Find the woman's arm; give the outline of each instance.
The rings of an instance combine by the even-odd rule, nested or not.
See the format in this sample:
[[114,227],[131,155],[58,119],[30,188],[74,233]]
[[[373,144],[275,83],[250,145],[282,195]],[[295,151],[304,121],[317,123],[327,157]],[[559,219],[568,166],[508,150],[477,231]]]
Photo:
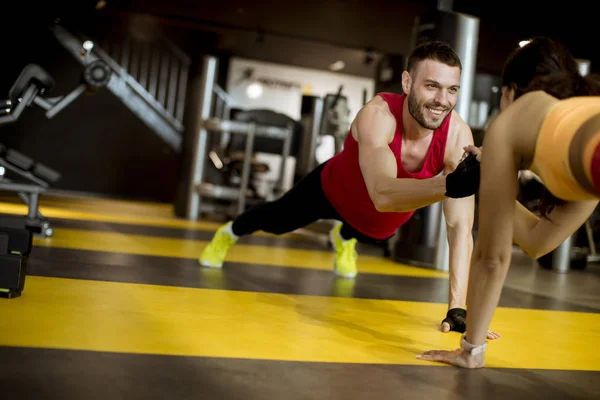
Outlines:
[[[587,201],[575,201],[556,206],[547,218],[541,218],[535,215],[520,203],[516,201],[513,239],[527,254],[536,259],[554,250],[572,234],[580,228],[591,215],[599,203],[596,199]],[[481,162],[482,150],[474,146],[465,146],[465,154],[475,154]]]
[[535,101],[536,97],[529,94],[523,96],[499,115],[491,125],[484,138],[485,157],[482,157],[479,209],[479,232],[472,260],[467,298],[467,332],[465,337],[467,344],[456,351],[434,351],[426,352],[418,358],[429,360],[440,361],[468,368],[480,368],[484,366],[484,352],[474,355],[464,348],[483,345],[486,339],[487,330],[496,309],[512,256],[513,233],[515,212],[515,203],[518,187],[518,171],[524,160],[532,159],[535,146],[535,140],[548,108]]
[[518,190],[518,172],[521,161],[515,150],[515,143],[510,134],[513,121],[500,115],[489,128],[484,140],[484,145],[487,150],[481,164],[481,182],[479,196],[479,219],[478,238],[472,259],[467,298],[467,342],[476,345],[485,343],[487,331],[499,299],[512,256],[513,228],[515,209],[515,201]]
[[[502,117],[502,113],[491,125],[484,139],[486,153],[481,162],[481,181],[479,193],[479,233],[472,258],[467,296],[467,329],[465,340],[472,345],[478,346],[486,343],[487,331],[498,303],[509,266],[512,254],[514,210],[518,187],[518,173],[520,160],[515,154],[513,142],[506,133],[510,127],[511,121]],[[461,349],[453,351],[428,351],[417,357],[425,360],[440,361],[468,368],[482,368],[484,364],[484,352],[474,355],[464,350],[461,345]]]
[[517,203],[516,208],[514,231],[514,241],[526,252],[533,258],[536,259],[550,252],[555,249],[574,232],[581,227],[590,216],[598,205],[598,201],[594,200],[586,201],[569,202],[558,206],[549,214],[547,219],[536,216],[520,203]]

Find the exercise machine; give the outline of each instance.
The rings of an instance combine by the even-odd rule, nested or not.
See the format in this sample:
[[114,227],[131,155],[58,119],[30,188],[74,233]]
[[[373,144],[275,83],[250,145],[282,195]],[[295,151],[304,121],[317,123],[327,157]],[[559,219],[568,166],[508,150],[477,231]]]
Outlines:
[[[30,64],[25,66],[12,86],[9,92],[8,99],[0,101],[0,125],[17,121],[28,107],[35,105],[46,111],[45,115],[49,120],[55,116],[84,93],[94,94],[109,83],[111,76],[111,71],[108,65],[100,60],[87,64],[82,74],[80,84],[64,96],[52,97],[47,97],[53,88],[55,83],[51,75],[40,66],[36,64]],[[48,237],[53,235],[53,230],[48,221],[38,210],[39,196],[46,191],[61,178],[61,174],[49,167],[13,149],[8,149],[0,143],[0,190],[15,192],[28,207],[25,226],[33,232]]]
[[19,297],[24,288],[27,269],[27,263],[32,246],[33,233],[27,229],[0,227],[0,297],[9,298]]
[[[178,187],[175,203],[175,215],[191,220],[197,220],[202,213],[214,213],[222,215],[237,216],[245,210],[249,200],[253,200],[249,190],[253,156],[257,138],[276,140],[280,143],[279,149],[282,161],[273,193],[281,193],[285,174],[285,161],[289,156],[294,136],[294,127],[291,123],[286,127],[254,122],[260,118],[257,113],[245,114],[238,114],[238,120],[232,119],[226,102],[219,104],[220,99],[226,99],[227,95],[217,84],[218,61],[216,56],[205,55],[198,74],[191,79],[192,95],[189,100],[189,107],[199,111],[191,115],[186,125],[185,150],[183,154],[183,171]],[[240,182],[233,187],[226,182],[219,184],[208,181],[208,169],[212,166],[218,170],[224,167],[223,155],[218,156],[211,144],[219,141],[218,147],[225,148],[233,135],[243,136],[244,140],[236,143],[243,143],[243,155],[231,167],[236,169],[236,179]],[[217,113],[213,111],[216,107]]]
[[[11,298],[19,297],[24,289],[28,258],[32,247],[33,234],[40,234],[45,237],[53,236],[53,230],[48,221],[40,212],[38,208],[40,194],[48,190],[62,176],[59,172],[17,151],[0,144],[0,190],[15,192],[28,207],[24,227],[8,227],[0,221],[0,297]],[[32,64],[25,66],[12,86],[7,99],[0,103],[0,124],[16,122],[27,108],[36,105],[46,111],[45,116],[51,119],[80,96],[85,93],[95,93],[109,83],[111,75],[110,67],[101,61],[96,61],[86,65],[81,78],[81,83],[65,96],[47,97],[54,86],[54,79],[40,65]]]
[[25,109],[34,104],[46,110],[46,117],[51,119],[81,95],[85,93],[95,93],[109,84],[111,76],[111,69],[104,61],[97,60],[86,65],[81,77],[81,83],[66,95],[55,97],[45,97],[54,88],[54,81],[51,75],[40,66],[36,64],[29,64],[24,67],[9,92],[9,99],[0,102],[0,124],[8,123],[16,121]]
[[[273,192],[273,197],[279,197],[283,192],[284,179],[286,166],[284,161],[289,157],[294,131],[293,121],[285,127],[269,124],[259,123],[278,118],[267,110],[266,114],[259,110],[238,113],[238,119],[222,120],[215,118],[204,120],[203,126],[206,131],[216,134],[226,132],[234,135],[226,149],[229,156],[216,161],[211,151],[209,157],[216,169],[221,164],[238,179],[231,179],[225,184],[215,184],[204,179],[196,184],[199,195],[198,200],[208,200],[233,201],[234,210],[231,206],[218,207],[207,202],[201,204],[203,211],[212,212],[216,211],[224,214],[231,218],[241,214],[250,205],[261,200],[251,182],[252,173],[268,171],[269,167],[253,159],[254,152],[261,151],[281,154],[281,164]],[[209,166],[201,152],[199,156],[205,169]],[[228,183],[238,182],[234,187]],[[285,120],[285,116],[278,115]],[[276,142],[280,143],[278,147]]]
[[324,99],[323,117],[322,120],[321,135],[330,135],[334,138],[335,146],[335,155],[343,150],[343,144],[349,131],[351,122],[350,119],[350,110],[348,104],[348,100],[346,96],[342,95],[343,85],[341,85],[336,94],[327,94]]

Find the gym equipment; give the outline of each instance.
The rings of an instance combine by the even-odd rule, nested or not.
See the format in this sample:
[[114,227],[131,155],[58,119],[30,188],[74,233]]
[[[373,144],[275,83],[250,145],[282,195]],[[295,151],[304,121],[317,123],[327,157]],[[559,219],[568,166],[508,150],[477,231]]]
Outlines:
[[46,117],[50,119],[61,111],[85,92],[94,93],[107,85],[111,76],[111,71],[108,65],[99,59],[86,66],[82,74],[80,84],[66,95],[50,98],[44,96],[54,88],[54,81],[50,74],[37,64],[26,65],[9,91],[9,98],[3,102],[7,107],[2,111],[4,115],[0,117],[0,124],[13,122],[17,120],[23,111],[33,103],[46,111]]
[[[214,116],[215,96],[225,97],[216,83],[218,62],[216,57],[208,55],[204,57],[200,72],[192,78],[191,86],[193,95],[189,100],[191,109],[198,110],[185,125],[186,132],[184,157],[184,173],[180,182],[175,203],[175,215],[196,221],[202,212],[216,212],[228,214],[232,212],[230,207],[218,203],[224,201],[237,201],[236,208],[233,212],[239,214],[245,209],[248,192],[252,155],[256,138],[276,139],[284,143],[281,147],[282,161],[287,159],[290,152],[294,131],[294,127],[290,125],[286,128],[249,122],[237,121]],[[211,157],[209,138],[214,138],[216,134],[239,135],[246,136],[240,183],[237,188],[206,182],[207,167],[206,156]],[[285,173],[285,162],[282,162],[277,186],[281,187]],[[216,201],[211,204],[204,202],[202,198],[211,198]]]
[[0,227],[0,297],[9,298],[19,297],[24,289],[28,258],[32,247],[32,234],[29,230],[16,228]]
[[[52,169],[12,149],[8,149],[0,143],[0,190],[16,192],[21,199],[28,207],[28,211],[25,220],[25,227],[35,233],[39,233],[45,237],[53,236],[53,231],[47,219],[38,211],[39,195],[44,192],[53,184],[60,179],[61,175]],[[13,176],[24,179],[30,183],[15,182]]]
[[[24,67],[9,92],[8,99],[0,102],[3,108],[0,113],[0,124],[6,124],[18,120],[25,109],[34,104],[45,110],[45,116],[51,119],[71,103],[84,93],[96,93],[109,83],[111,75],[111,70],[103,61],[97,60],[85,66],[81,79],[81,83],[74,89],[64,96],[52,97],[46,97],[54,87],[55,83],[50,74],[37,64],[29,64]],[[48,189],[60,179],[61,174],[49,167],[13,149],[8,149],[0,143],[0,190],[16,192],[28,207],[25,225],[27,229],[46,237],[53,235],[53,230],[48,221],[38,210],[39,196]]]
[[[42,236],[52,236],[53,232],[48,221],[38,210],[39,195],[44,192],[53,184],[60,179],[61,175],[52,169],[12,149],[7,149],[0,143],[0,186],[0,190],[3,190],[16,192],[21,199],[28,207],[28,212],[25,222],[25,226],[33,232],[42,234]],[[30,183],[15,182],[13,176],[26,179]]]
[[100,60],[95,60],[86,66],[83,73],[82,78],[87,88],[88,89],[93,92],[96,92],[103,88],[107,86],[110,80],[111,75],[111,71],[109,66],[104,61]]
[[[300,142],[304,127],[297,121],[287,115],[266,109],[251,109],[240,111],[232,112],[230,120],[248,123],[254,123],[258,126],[268,126],[291,130],[290,142],[276,138],[256,136],[252,148],[252,153],[275,154],[282,154],[286,151],[288,156],[297,158],[301,147]],[[228,166],[230,170],[239,176],[242,176],[242,168],[246,158],[245,151],[247,139],[240,135],[232,135],[225,148],[229,161]],[[264,199],[268,201],[278,197],[283,194],[285,166],[283,170],[279,170],[276,180],[270,183],[274,185],[272,190],[265,190]],[[250,164],[249,189],[252,185],[255,173],[267,172],[271,169],[268,163],[251,159]],[[254,198],[260,200],[261,196],[253,189]],[[283,146],[290,147],[286,150]]]
[[299,181],[317,166],[316,152],[319,136],[321,132],[322,121],[324,109],[324,102],[322,98],[318,96],[307,95],[303,95],[301,106],[301,123],[303,127],[303,132],[299,152],[296,159],[296,165],[294,179],[294,184]]
[[327,94],[324,99],[323,116],[321,130],[321,135],[330,135],[334,137],[335,145],[335,154],[341,152],[344,140],[345,140],[350,128],[350,122],[349,118],[350,114],[347,97],[342,95],[343,85],[341,85],[336,94]]
[[[220,186],[204,181],[197,183],[197,189],[201,197],[223,200],[237,200],[237,204],[235,215],[239,215],[245,210],[250,182],[250,175],[252,167],[252,155],[254,151],[255,140],[258,138],[275,139],[283,142],[281,148],[282,162],[277,181],[277,190],[282,188],[285,171],[285,162],[290,152],[293,130],[292,126],[286,129],[274,126],[264,125],[258,125],[254,122],[244,122],[232,120],[229,121],[213,118],[204,121],[204,125],[207,132],[228,132],[232,134],[241,135],[245,136],[243,157],[237,159],[237,167],[231,164],[236,170],[240,170],[239,164],[241,163],[240,183],[239,188],[234,188],[226,186]],[[208,203],[204,209],[211,209]],[[203,152],[201,158],[205,158]],[[260,166],[254,165],[255,169]]]

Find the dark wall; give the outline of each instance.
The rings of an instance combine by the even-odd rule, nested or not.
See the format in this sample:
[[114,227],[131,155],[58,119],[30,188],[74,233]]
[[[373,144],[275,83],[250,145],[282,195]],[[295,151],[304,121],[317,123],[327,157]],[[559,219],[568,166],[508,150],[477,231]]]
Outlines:
[[[54,186],[59,189],[158,201],[171,201],[174,194],[180,156],[172,151],[164,142],[109,91],[105,90],[96,95],[82,96],[52,119],[46,119],[43,110],[36,106],[27,109],[16,123],[0,126],[0,142],[25,154],[61,172],[64,177]],[[55,78],[56,85],[50,95],[55,96],[66,94],[78,85],[83,67],[62,46],[44,26],[40,25],[29,30],[29,38],[16,38],[5,46],[5,54],[11,54],[1,63],[0,96],[7,97],[10,88],[22,68],[28,63],[38,63]]]
[[[245,37],[269,36],[290,39],[286,50],[295,49],[297,54],[304,50],[304,58],[314,57],[313,53],[300,43],[294,43],[291,39],[299,39],[339,47],[361,49],[369,48],[384,54],[400,54],[407,55],[410,50],[410,38],[416,17],[420,16],[427,9],[436,8],[438,0],[306,0],[301,2],[222,0],[215,2],[192,2],[185,0],[129,0],[117,2],[108,2],[105,12],[130,12],[145,13],[162,18],[166,24],[185,26],[191,29],[202,29],[225,33],[226,38],[220,46],[243,52],[247,58],[253,54],[259,58],[263,52],[270,58],[275,58],[279,49],[272,45],[262,47],[247,45],[251,41]],[[480,18],[480,31],[477,60],[477,71],[484,73],[499,74],[506,58],[520,41],[534,35],[548,35],[565,43],[577,57],[592,59],[592,71],[600,71],[600,53],[583,38],[595,38],[597,34],[597,18],[594,12],[581,12],[588,3],[581,0],[571,1],[567,7],[545,7],[545,3],[516,0],[505,0],[498,2],[467,0],[453,0],[453,10]],[[319,59],[327,60],[327,55],[319,55]],[[237,46],[242,41],[244,46]]]

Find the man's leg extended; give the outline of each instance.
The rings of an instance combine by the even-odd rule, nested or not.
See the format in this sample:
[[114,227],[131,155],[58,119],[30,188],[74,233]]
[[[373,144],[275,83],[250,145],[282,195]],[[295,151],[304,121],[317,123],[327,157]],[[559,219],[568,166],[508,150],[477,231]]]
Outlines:
[[209,267],[220,268],[229,250],[241,236],[249,235],[259,230],[278,235],[291,232],[323,218],[336,218],[337,214],[327,199],[322,189],[321,182],[321,171],[324,165],[322,164],[307,175],[278,200],[257,205],[244,212],[233,221],[229,222],[218,229],[210,244],[204,250],[199,259],[200,264]]

